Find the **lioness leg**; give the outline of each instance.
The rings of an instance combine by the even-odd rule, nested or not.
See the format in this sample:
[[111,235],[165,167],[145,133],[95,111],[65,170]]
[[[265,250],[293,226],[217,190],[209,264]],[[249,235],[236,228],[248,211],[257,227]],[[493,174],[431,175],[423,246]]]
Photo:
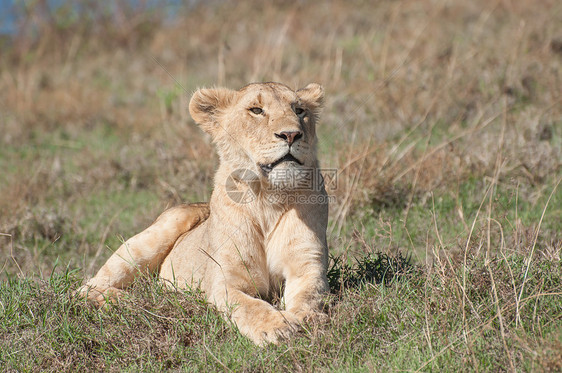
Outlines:
[[130,285],[138,274],[152,272],[159,269],[161,264],[181,235],[189,231],[209,217],[209,208],[207,203],[178,205],[163,212],[150,227],[129,239],[119,247],[101,268],[96,275],[85,284],[78,292],[99,305],[103,305],[107,299],[116,298],[124,288]]
[[[328,255],[326,242],[324,234],[326,221],[314,216],[327,216],[327,212],[324,214],[315,212],[327,206],[319,206],[316,211],[312,207],[302,211],[290,211],[284,216],[285,220],[280,223],[270,240],[271,250],[277,250],[276,254],[280,257],[283,264],[283,272],[285,279],[284,299],[286,310],[296,316],[301,323],[310,319],[325,319],[326,315],[323,312],[325,297],[329,290],[328,280],[326,276]],[[307,222],[307,224],[294,224],[300,220],[295,215]],[[296,236],[294,232],[300,232]]]
[[311,319],[320,320],[327,320],[327,315],[322,312],[324,303],[324,299],[329,290],[329,288],[325,274],[318,271],[315,272],[316,268],[310,268],[310,273],[303,273],[289,277],[286,281],[285,291],[284,295],[285,299],[286,309],[295,315],[300,322],[306,321]]

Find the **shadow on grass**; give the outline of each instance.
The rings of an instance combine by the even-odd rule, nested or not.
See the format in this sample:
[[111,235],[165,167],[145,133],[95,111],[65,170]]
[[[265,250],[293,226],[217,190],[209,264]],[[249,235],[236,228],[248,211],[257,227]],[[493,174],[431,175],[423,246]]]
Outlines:
[[386,285],[407,275],[413,272],[416,268],[412,262],[410,256],[405,256],[401,253],[394,255],[390,255],[379,252],[377,253],[370,253],[362,257],[354,258],[354,263],[350,264],[346,262],[346,258],[342,255],[335,257],[331,256],[331,263],[329,267],[327,275],[331,292],[335,294],[347,288],[358,288],[367,283],[381,283]]

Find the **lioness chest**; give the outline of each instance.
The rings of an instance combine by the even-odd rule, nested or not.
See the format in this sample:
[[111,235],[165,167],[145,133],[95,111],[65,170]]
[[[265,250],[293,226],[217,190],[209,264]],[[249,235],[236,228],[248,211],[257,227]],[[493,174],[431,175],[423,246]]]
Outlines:
[[170,253],[163,262],[160,271],[160,278],[181,288],[196,286],[207,293],[227,285],[227,277],[229,286],[237,285],[245,288],[245,293],[266,298],[280,292],[283,284],[283,270],[278,261],[268,253],[268,241],[265,234],[258,228],[249,222],[233,222],[221,223],[226,229],[219,231],[211,228],[218,226],[210,218],[191,231],[181,236]]

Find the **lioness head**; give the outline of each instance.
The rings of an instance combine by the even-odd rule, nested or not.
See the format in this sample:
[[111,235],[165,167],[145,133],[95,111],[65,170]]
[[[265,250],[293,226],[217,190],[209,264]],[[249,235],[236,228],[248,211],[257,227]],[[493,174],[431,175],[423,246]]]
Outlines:
[[323,87],[314,83],[295,91],[280,83],[254,83],[237,90],[221,88],[201,89],[195,92],[189,105],[190,114],[203,130],[210,134],[217,147],[221,162],[221,169],[236,174],[235,170],[247,170],[262,182],[281,190],[290,190],[295,188],[297,178],[308,170],[313,170],[317,168],[316,147],[316,134],[315,127],[324,98]]

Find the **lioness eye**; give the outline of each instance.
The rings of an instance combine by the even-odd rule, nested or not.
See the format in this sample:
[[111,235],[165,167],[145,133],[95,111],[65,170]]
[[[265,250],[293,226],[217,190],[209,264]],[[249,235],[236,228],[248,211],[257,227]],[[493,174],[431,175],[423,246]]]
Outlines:
[[263,114],[263,110],[262,109],[258,107],[256,107],[248,109],[253,113],[257,115]]
[[303,115],[305,112],[305,110],[303,108],[297,107],[294,110],[295,114],[297,114],[299,116]]

